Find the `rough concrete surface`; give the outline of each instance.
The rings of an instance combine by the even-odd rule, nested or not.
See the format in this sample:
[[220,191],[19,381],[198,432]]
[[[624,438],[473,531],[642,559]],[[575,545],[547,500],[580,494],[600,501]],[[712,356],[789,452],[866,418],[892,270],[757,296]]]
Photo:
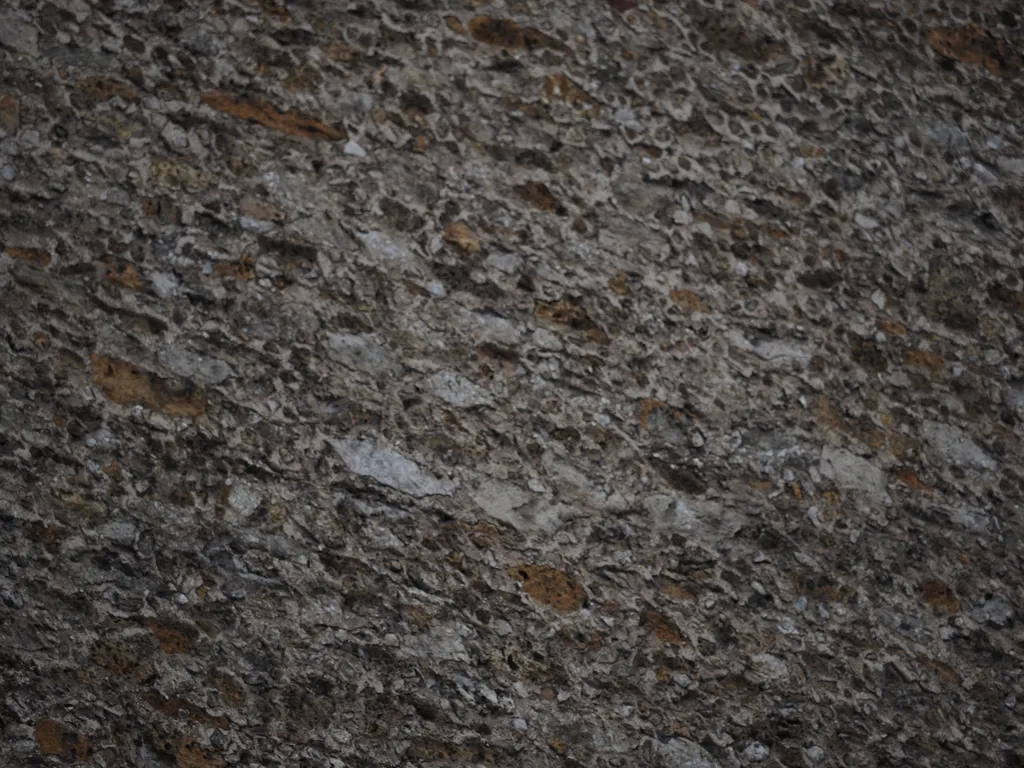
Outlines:
[[1016,766],[1024,762],[1024,594],[1022,545],[1024,378],[1024,14],[1011,2],[785,0],[294,0],[5,0],[0,3],[0,765],[226,766]]

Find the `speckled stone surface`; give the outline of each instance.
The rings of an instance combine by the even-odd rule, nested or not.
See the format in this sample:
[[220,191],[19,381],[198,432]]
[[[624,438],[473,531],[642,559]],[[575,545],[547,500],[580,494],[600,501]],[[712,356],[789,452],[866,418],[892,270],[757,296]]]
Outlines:
[[1022,578],[1024,275],[1024,16],[1010,3],[769,1],[215,0],[8,0],[0,4],[0,766],[85,765],[196,768],[295,766],[1018,766],[1024,759],[1024,584]]

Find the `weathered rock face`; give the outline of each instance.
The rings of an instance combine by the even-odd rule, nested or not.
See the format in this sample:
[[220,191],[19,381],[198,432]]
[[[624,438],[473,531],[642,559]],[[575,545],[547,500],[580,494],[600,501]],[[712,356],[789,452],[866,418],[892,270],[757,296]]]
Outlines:
[[441,2],[105,2],[16,0],[0,12],[0,765],[83,763],[108,766],[724,766],[1013,765],[1024,753],[1022,635],[1024,160],[1021,19],[1012,4],[779,1]]

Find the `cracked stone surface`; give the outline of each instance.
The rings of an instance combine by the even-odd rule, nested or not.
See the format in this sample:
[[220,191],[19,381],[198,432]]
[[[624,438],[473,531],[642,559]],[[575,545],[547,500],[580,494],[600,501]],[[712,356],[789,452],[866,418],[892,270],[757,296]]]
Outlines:
[[374,0],[350,4],[320,0],[7,0],[0,16],[0,764],[204,768],[292,766],[915,766],[1020,765],[1024,749],[1024,444],[1024,16],[1012,2],[780,0]]

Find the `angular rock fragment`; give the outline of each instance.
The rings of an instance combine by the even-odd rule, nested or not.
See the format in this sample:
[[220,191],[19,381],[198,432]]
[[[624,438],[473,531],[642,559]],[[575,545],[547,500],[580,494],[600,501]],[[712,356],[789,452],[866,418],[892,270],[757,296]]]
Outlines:
[[847,450],[826,446],[822,451],[819,470],[823,476],[834,481],[841,488],[861,492],[867,498],[874,501],[889,501],[886,491],[887,479],[886,473],[869,461],[854,454]]
[[998,465],[966,432],[954,426],[934,421],[926,421],[922,428],[923,435],[936,454],[944,460],[959,466],[983,470],[994,470]]
[[417,265],[418,259],[408,243],[380,231],[358,232],[355,237],[362,243],[373,263],[383,268],[396,267],[402,271],[408,271]]
[[337,440],[332,439],[328,441],[352,473],[371,478],[386,486],[415,497],[438,495],[451,496],[456,486],[449,480],[441,479],[421,469],[418,465],[394,450],[375,441],[351,439]]
[[764,653],[751,656],[747,674],[748,678],[759,683],[769,683],[784,680],[789,676],[789,668],[785,661],[775,655]]
[[999,596],[990,598],[970,611],[968,615],[975,621],[981,623],[986,623],[999,628],[1005,627],[1012,623],[1014,616],[1014,609],[1010,602]]
[[719,768],[720,764],[702,747],[691,741],[679,738],[673,738],[664,743],[658,743],[658,749],[659,765],[665,768]]
[[570,507],[560,504],[551,504],[534,496],[511,484],[490,478],[483,481],[471,495],[474,502],[491,518],[503,522],[524,533],[534,532],[553,533],[574,515]]
[[34,56],[38,54],[38,29],[33,25],[13,13],[0,14],[0,46],[4,47],[19,53]]
[[379,376],[396,371],[399,367],[398,359],[392,351],[371,334],[327,333],[327,354],[329,358],[350,368],[363,371],[374,376]]
[[425,389],[454,407],[466,408],[490,404],[492,399],[488,391],[465,378],[451,371],[439,371],[429,377],[424,383]]
[[221,383],[234,375],[232,367],[222,360],[202,356],[179,346],[169,346],[162,349],[158,356],[161,365],[165,366],[179,376],[200,381],[205,384],[214,385]]

